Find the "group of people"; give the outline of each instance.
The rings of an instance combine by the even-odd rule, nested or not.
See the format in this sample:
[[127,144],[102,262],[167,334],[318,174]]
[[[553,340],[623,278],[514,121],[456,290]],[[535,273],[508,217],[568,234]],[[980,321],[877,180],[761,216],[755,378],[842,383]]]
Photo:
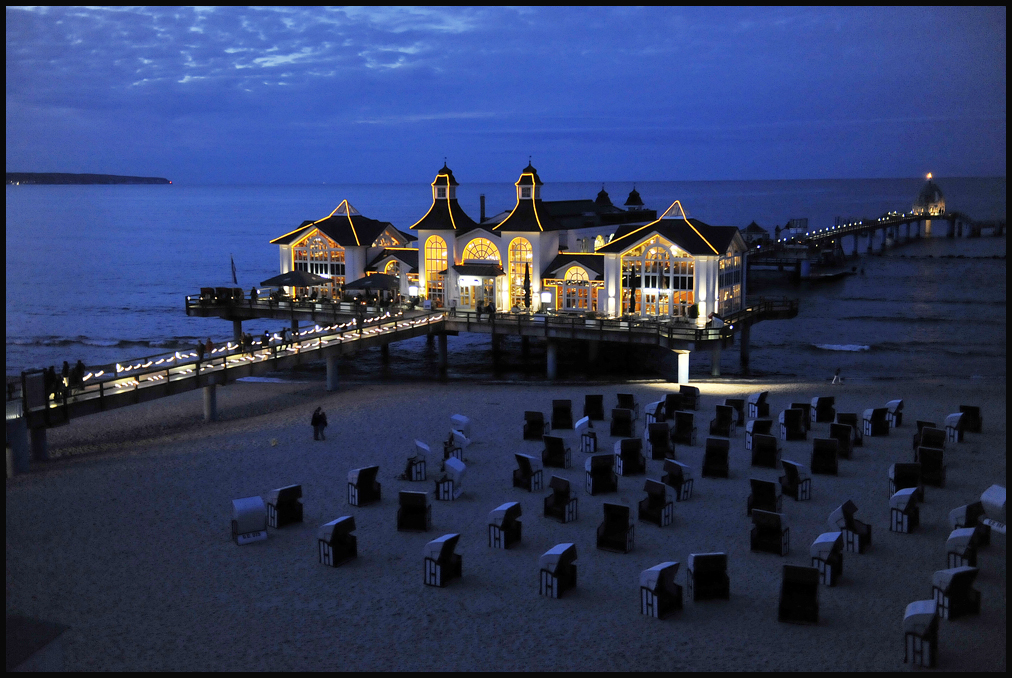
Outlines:
[[75,389],[83,386],[86,368],[82,360],[78,360],[72,368],[68,361],[64,361],[61,374],[57,375],[55,366],[51,366],[44,371],[44,385],[48,397],[59,398]]
[[477,320],[480,321],[483,314],[487,314],[490,321],[494,322],[496,309],[493,303],[489,302],[487,305],[477,304],[476,307]]

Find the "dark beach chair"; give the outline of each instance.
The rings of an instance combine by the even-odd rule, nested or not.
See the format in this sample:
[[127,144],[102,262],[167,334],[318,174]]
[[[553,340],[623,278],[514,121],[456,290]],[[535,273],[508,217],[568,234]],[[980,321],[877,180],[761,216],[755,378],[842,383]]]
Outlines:
[[916,488],[909,487],[898,491],[890,497],[890,530],[899,533],[911,533],[919,524],[919,508],[916,496]]
[[449,458],[444,463],[444,473],[439,479],[435,481],[435,495],[437,500],[442,501],[454,501],[462,495],[463,491],[463,478],[466,474],[466,466],[463,462],[456,458]]
[[580,436],[580,451],[586,453],[593,453],[597,451],[597,433],[593,428],[593,424],[589,417],[585,416],[575,423],[574,428],[575,432]]
[[662,482],[674,489],[676,501],[685,501],[691,498],[694,480],[693,480],[690,467],[673,459],[665,459],[663,469]]
[[397,531],[429,531],[431,524],[431,507],[428,500],[428,494],[424,492],[399,491],[399,506],[397,514]]
[[886,403],[887,414],[886,417],[891,429],[902,425],[903,409],[903,400],[893,400]]
[[741,398],[726,398],[724,405],[732,408],[735,413],[735,426],[743,426],[746,420],[745,415],[745,399]]
[[275,528],[279,528],[289,524],[303,522],[303,513],[302,490],[301,485],[292,485],[270,491],[266,504],[267,506],[268,526]]
[[644,427],[648,426],[653,423],[666,421],[666,416],[664,410],[664,404],[663,399],[649,403],[645,408],[644,421]]
[[834,438],[815,438],[813,441],[813,448],[810,466],[812,473],[826,474],[831,475],[838,475],[838,454],[839,442]]
[[729,599],[729,578],[727,572],[727,554],[722,552],[712,553],[689,554],[687,568],[687,583],[689,597],[694,601],[698,601],[714,599]]
[[679,394],[681,397],[683,407],[687,409],[698,410],[700,401],[700,390],[696,387],[685,385],[681,385],[679,388]]
[[704,456],[702,474],[703,477],[716,477],[729,478],[729,465],[728,461],[729,449],[729,440],[722,438],[707,438]]
[[591,421],[601,421],[605,419],[603,402],[604,396],[595,394],[596,395],[585,395],[584,416],[589,417]]
[[927,447],[939,449],[944,449],[947,437],[945,431],[942,429],[925,426],[924,428],[920,429],[920,434],[915,436],[917,444],[914,447],[915,451],[918,447]]
[[612,410],[612,414],[610,430],[610,435],[614,437],[634,437],[634,422],[635,416],[633,410],[626,408],[617,408]]
[[266,506],[262,498],[257,496],[232,500],[231,538],[238,545],[264,540],[267,538],[267,513]]
[[540,578],[540,595],[555,598],[561,597],[564,592],[576,587],[577,581],[577,556],[575,544],[569,543],[562,543],[555,546],[539,558]]
[[545,467],[565,468],[571,467],[571,450],[567,447],[563,438],[555,436],[544,435],[543,440],[545,447],[542,453],[542,461]]
[[914,487],[917,491],[916,498],[918,502],[922,502],[924,497],[923,490],[922,467],[920,463],[898,462],[890,466],[888,473],[888,491],[890,496],[901,489]]
[[769,392],[765,391],[760,393],[750,394],[746,400],[747,412],[748,418],[752,419],[769,417],[769,405],[767,401]]
[[515,453],[518,468],[513,471],[513,487],[517,487],[522,488],[530,492],[539,491],[543,489],[543,476],[542,463],[534,457],[525,454]]
[[615,454],[598,454],[585,459],[586,489],[591,496],[611,492],[617,492],[618,488],[617,474],[614,469],[615,463]]
[[843,572],[843,539],[842,532],[835,531],[821,534],[814,541],[810,547],[811,566],[818,570],[820,583],[829,586],[834,586]]
[[771,435],[753,434],[752,439],[752,448],[751,465],[776,469],[778,467],[781,453],[777,439]]
[[424,579],[424,584],[431,586],[444,587],[451,581],[462,576],[462,561],[461,556],[453,551],[461,535],[454,533],[442,536],[427,543],[423,549]]
[[875,408],[865,410],[862,416],[864,433],[865,436],[887,436],[889,433],[889,422],[887,418],[888,412],[888,408]]
[[[921,444],[922,437],[923,433],[922,433],[925,428],[934,430],[938,430],[937,424],[931,421],[917,420],[916,423],[916,432],[913,436],[913,449],[916,450]],[[942,431],[942,441],[944,446],[944,431]],[[941,447],[937,445],[929,445],[927,446]]]
[[553,400],[553,405],[551,423],[552,430],[567,429],[573,429],[572,400]]
[[650,522],[662,527],[669,525],[673,519],[673,502],[668,498],[667,485],[659,481],[647,479],[643,488],[648,495],[638,503],[638,520]]
[[962,442],[964,437],[964,433],[966,429],[966,417],[962,412],[948,415],[945,420],[945,429],[948,442]]
[[817,568],[788,565],[784,565],[778,612],[778,618],[779,622],[817,624],[819,615],[818,597],[819,573]]
[[490,548],[508,549],[512,545],[519,542],[522,536],[522,524],[519,519],[522,514],[522,509],[520,504],[516,502],[506,502],[491,511],[489,515],[488,535]]
[[752,525],[750,536],[750,547],[752,551],[758,551],[767,552],[782,556],[789,555],[789,529],[786,525],[786,514],[755,509],[751,513]]
[[732,407],[724,405],[717,405],[715,418],[710,421],[709,429],[710,435],[729,437],[733,436],[735,432],[735,413]]
[[944,452],[942,449],[927,447],[919,447],[915,452],[914,459],[921,464],[921,476],[922,482],[926,485],[942,488],[945,486],[946,474],[946,466],[944,463]]
[[862,553],[872,544],[872,525],[857,520],[854,516],[858,509],[851,500],[847,500],[831,513],[828,520],[828,524],[841,532],[844,548],[847,552]]
[[789,409],[800,409],[803,413],[801,420],[801,425],[803,426],[806,433],[811,429],[811,404],[807,402],[804,403],[791,403]]
[[665,395],[664,404],[665,420],[669,421],[673,419],[675,412],[686,409],[683,405],[683,400],[680,394],[674,393],[669,393]]
[[834,397],[817,397],[811,399],[810,408],[810,419],[811,423],[820,423],[833,422],[836,414]]
[[781,412],[779,416],[780,430],[780,439],[785,441],[790,440],[807,440],[807,430],[804,424],[804,410],[797,408],[793,408]]
[[640,579],[641,613],[661,620],[682,609],[683,605],[683,588],[675,583],[675,579],[680,563],[673,561],[668,561],[657,565],[641,572]]
[[415,454],[407,458],[404,472],[401,474],[400,479],[411,481],[423,481],[427,479],[427,471],[428,461],[431,457],[432,453],[428,445],[416,439],[414,442]]
[[544,498],[544,516],[553,518],[563,523],[575,521],[578,517],[578,498],[571,496],[569,480],[553,475],[549,483],[549,489],[553,493]]
[[830,423],[829,432],[829,437],[838,440],[838,457],[848,459],[852,458],[853,442],[853,430],[848,424]]
[[616,474],[620,476],[643,475],[646,471],[646,460],[642,452],[642,440],[638,438],[624,439],[616,442],[614,447],[615,469]]
[[354,516],[344,516],[325,524],[317,530],[319,563],[333,567],[337,567],[357,557],[357,537],[351,533],[356,529]]
[[964,416],[964,430],[967,432],[980,433],[982,429],[982,419],[979,406],[972,406],[960,405],[959,410]]
[[630,520],[630,507],[622,505],[609,503],[603,503],[604,520],[597,528],[596,545],[597,549],[624,553],[628,553],[633,549],[634,541],[634,526]]
[[640,411],[640,406],[633,394],[623,393],[619,393],[617,396],[617,401],[616,408],[630,410],[633,414],[633,419],[638,419]]
[[675,446],[671,441],[671,430],[670,425],[665,421],[653,423],[648,425],[647,432],[647,446],[651,460],[662,460],[666,458],[675,458]]
[[381,500],[381,485],[376,479],[380,466],[370,466],[348,471],[348,503],[353,506],[364,506]]
[[953,529],[946,540],[947,567],[952,568],[964,566],[977,567],[978,532],[974,527]]
[[905,610],[903,625],[905,650],[904,655],[904,663],[909,662],[916,666],[933,668],[936,664],[937,648],[938,620],[937,603],[933,600],[922,600],[909,603]]
[[782,510],[782,496],[779,490],[779,486],[775,482],[752,478],[750,479],[751,493],[748,498],[747,503],[747,516],[751,516],[754,509],[778,513]]
[[543,412],[538,411],[526,411],[524,417],[523,436],[524,440],[541,440],[543,436],[551,427],[546,425]]
[[978,501],[957,508],[950,511],[949,516],[950,525],[954,529],[969,527],[974,528],[978,534],[977,541],[978,545],[989,545],[991,527],[983,521],[986,515],[982,502]]
[[773,423],[773,419],[756,419],[747,421],[745,428],[745,447],[747,451],[753,449],[753,435],[772,435]]
[[784,473],[779,479],[783,494],[792,497],[797,501],[811,500],[811,484],[810,469],[802,464],[782,458],[781,463]]
[[939,614],[942,618],[953,620],[968,614],[980,614],[981,592],[973,588],[973,584],[979,572],[976,567],[964,566],[936,571],[932,577],[932,592],[933,598],[938,606]]
[[696,445],[696,434],[697,430],[694,421],[694,413],[685,411],[675,412],[674,421],[675,425],[672,431],[672,441],[677,444],[682,444],[692,446]]
[[853,430],[853,447],[863,446],[863,425],[859,420],[857,413],[839,413],[838,411],[836,418],[837,423],[846,424],[852,426]]

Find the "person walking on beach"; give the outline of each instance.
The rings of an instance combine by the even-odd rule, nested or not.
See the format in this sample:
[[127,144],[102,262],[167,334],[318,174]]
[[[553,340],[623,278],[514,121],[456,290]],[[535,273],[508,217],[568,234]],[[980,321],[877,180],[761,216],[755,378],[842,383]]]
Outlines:
[[317,407],[311,418],[311,425],[313,426],[314,434],[314,440],[325,440],[325,435],[324,431],[327,425],[327,420],[325,412],[322,409],[322,407]]
[[841,368],[837,368],[832,381],[832,384],[842,384],[842,379],[840,376],[841,372]]

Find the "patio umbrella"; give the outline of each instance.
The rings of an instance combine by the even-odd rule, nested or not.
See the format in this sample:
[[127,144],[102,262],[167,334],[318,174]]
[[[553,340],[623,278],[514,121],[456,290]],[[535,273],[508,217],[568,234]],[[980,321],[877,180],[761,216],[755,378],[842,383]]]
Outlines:
[[318,275],[303,271],[292,271],[278,275],[261,282],[261,285],[267,287],[310,287],[330,284],[331,280]]
[[348,283],[345,287],[346,290],[388,290],[397,289],[401,286],[398,278],[387,274],[375,274]]
[[636,308],[636,298],[635,294],[639,278],[635,273],[635,271],[630,271],[630,282],[629,286],[630,292],[630,304],[629,313],[635,314]]
[[531,298],[532,294],[530,272],[530,264],[525,262],[524,290],[524,301],[526,309],[530,309],[532,300]]

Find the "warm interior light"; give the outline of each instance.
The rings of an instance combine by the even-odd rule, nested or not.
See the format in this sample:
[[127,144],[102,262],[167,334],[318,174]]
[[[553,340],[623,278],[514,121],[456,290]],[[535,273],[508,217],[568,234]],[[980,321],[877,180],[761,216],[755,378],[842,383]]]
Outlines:
[[551,303],[552,299],[552,293],[549,291],[542,291],[540,296],[541,298],[541,302],[545,304]]

